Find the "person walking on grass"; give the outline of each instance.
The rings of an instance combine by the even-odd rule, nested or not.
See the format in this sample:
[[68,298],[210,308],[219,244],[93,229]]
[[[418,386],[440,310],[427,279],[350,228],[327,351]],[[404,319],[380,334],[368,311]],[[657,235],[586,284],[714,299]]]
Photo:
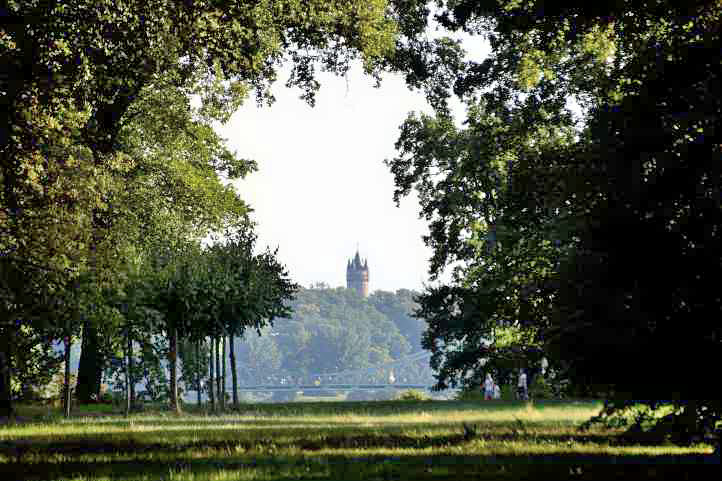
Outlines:
[[494,386],[494,382],[490,374],[486,373],[486,378],[484,382],[484,400],[491,400],[493,397]]
[[501,398],[501,394],[499,385],[495,383],[494,382],[493,391],[493,399],[496,400],[500,399]]
[[527,381],[527,377],[525,371],[521,368],[519,376],[517,389],[518,399],[523,400],[528,400]]

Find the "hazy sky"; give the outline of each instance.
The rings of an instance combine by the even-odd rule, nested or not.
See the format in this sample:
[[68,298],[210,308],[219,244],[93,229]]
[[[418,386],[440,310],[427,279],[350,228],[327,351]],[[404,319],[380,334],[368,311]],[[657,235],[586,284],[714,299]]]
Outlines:
[[288,268],[294,280],[306,287],[315,282],[325,282],[333,287],[345,285],[346,260],[355,254],[357,243],[362,257],[368,258],[370,274],[370,290],[420,289],[427,278],[429,252],[421,238],[428,226],[418,217],[419,205],[415,196],[403,199],[398,209],[393,202],[393,177],[382,161],[394,157],[400,125],[410,111],[431,111],[422,94],[409,91],[400,76],[385,75],[380,88],[374,88],[374,81],[355,67],[345,78],[319,73],[321,85],[313,109],[298,98],[299,90],[285,88],[283,74],[274,89],[276,103],[270,107],[257,107],[254,100],[249,100],[219,132],[240,156],[255,159],[260,169],[245,179],[234,183],[238,193],[253,207],[260,244],[279,248],[279,258]]

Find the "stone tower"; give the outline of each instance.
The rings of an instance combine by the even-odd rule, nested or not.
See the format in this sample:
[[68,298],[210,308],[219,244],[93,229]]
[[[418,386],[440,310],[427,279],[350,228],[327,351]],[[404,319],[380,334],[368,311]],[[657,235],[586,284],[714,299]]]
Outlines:
[[369,281],[369,270],[367,262],[367,259],[362,262],[358,250],[357,251],[354,258],[348,261],[346,277],[347,281],[347,288],[356,290],[362,297],[368,297],[369,293],[368,283]]

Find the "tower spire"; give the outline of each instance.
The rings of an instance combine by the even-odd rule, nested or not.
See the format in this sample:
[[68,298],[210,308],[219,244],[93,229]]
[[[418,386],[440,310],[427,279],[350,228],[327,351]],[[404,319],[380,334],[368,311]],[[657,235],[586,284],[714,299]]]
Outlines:
[[347,288],[356,290],[361,296],[366,297],[368,296],[368,282],[369,278],[368,259],[362,261],[358,242],[357,243],[357,249],[355,254],[347,265]]

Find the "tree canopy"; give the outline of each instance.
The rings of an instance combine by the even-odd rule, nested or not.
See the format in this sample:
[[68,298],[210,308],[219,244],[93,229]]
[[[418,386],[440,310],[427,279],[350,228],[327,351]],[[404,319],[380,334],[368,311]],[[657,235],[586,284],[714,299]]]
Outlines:
[[[300,87],[304,98],[311,103],[319,85],[315,78],[315,67],[342,74],[354,58],[362,58],[367,72],[375,72],[394,45],[395,25],[383,2],[338,1],[226,2],[161,0],[148,2],[71,0],[47,2],[7,2],[1,8],[4,21],[0,31],[0,154],[0,329],[9,344],[1,349],[0,364],[3,413],[8,413],[12,338],[19,325],[39,328],[41,321],[58,333],[53,312],[56,294],[82,281],[98,290],[122,290],[130,260],[163,242],[181,243],[241,222],[249,209],[218,175],[236,179],[255,169],[252,160],[237,158],[212,129],[213,122],[223,122],[252,93],[260,103],[273,101],[269,88],[282,61],[293,65],[288,85]],[[97,389],[103,362],[97,329],[104,308],[92,301],[78,310],[73,332],[82,324],[85,361],[81,358],[81,383],[87,396]],[[200,99],[200,106],[190,105],[193,97]]]
[[[417,314],[430,322],[423,344],[434,352],[432,363],[438,370],[438,386],[474,383],[486,368],[482,360],[504,358],[514,351],[518,368],[536,362],[544,352],[580,389],[605,396],[618,406],[640,399],[672,400],[691,418],[690,429],[713,426],[721,411],[700,366],[709,366],[720,353],[719,314],[721,297],[710,289],[720,274],[720,106],[719,99],[720,5],[711,1],[664,1],[581,4],[577,2],[437,2],[436,21],[447,29],[487,37],[492,51],[487,59],[444,63],[454,71],[448,87],[467,104],[467,119],[459,129],[442,102],[434,116],[411,115],[402,127],[397,147],[399,155],[389,163],[397,184],[396,200],[416,188],[431,229],[426,243],[432,247],[431,277],[450,267],[453,281],[428,288],[420,297]],[[679,371],[686,373],[670,393],[669,376]],[[690,356],[671,355],[683,345],[696,347]]]

